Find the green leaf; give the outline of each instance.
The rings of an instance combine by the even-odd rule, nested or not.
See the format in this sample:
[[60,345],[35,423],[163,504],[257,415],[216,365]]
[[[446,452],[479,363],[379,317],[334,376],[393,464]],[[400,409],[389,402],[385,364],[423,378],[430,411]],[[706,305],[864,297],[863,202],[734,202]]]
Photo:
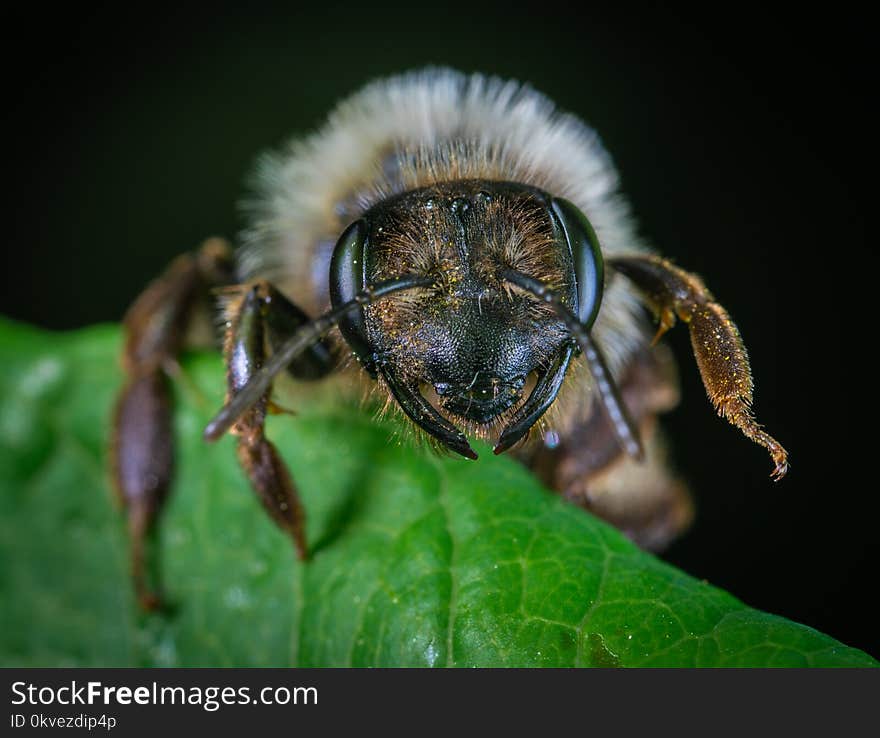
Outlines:
[[291,397],[298,414],[271,417],[269,430],[292,468],[308,512],[308,538],[315,556],[307,566],[296,561],[291,543],[266,517],[235,462],[231,438],[210,446],[201,441],[200,430],[222,401],[223,373],[219,358],[208,354],[188,357],[175,383],[178,472],[174,494],[165,511],[160,547],[166,588],[176,607],[171,615],[143,615],[136,609],[130,588],[125,527],[108,482],[106,462],[111,407],[123,377],[118,366],[119,328],[101,326],[69,334],[53,334],[2,321],[0,327],[0,591],[3,604],[0,664],[12,666],[877,666],[871,657],[804,626],[748,608],[728,594],[692,578],[634,547],[613,529],[545,491],[518,463],[482,448],[479,462],[440,457],[410,444],[395,420],[377,420],[329,383],[301,386]]

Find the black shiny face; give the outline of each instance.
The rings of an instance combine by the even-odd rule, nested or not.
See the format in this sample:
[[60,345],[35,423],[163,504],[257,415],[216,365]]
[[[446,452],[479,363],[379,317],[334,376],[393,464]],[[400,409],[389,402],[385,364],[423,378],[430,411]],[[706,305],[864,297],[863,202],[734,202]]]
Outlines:
[[478,424],[488,424],[521,400],[527,378],[537,367],[544,356],[555,351],[562,336],[558,327],[549,326],[540,333],[552,340],[540,340],[542,335],[535,335],[543,326],[534,325],[528,315],[528,306],[506,294],[487,291],[485,295],[458,297],[458,309],[443,312],[424,322],[417,333],[427,347],[424,363],[423,381],[432,386],[439,399],[439,405],[448,413]]
[[[570,218],[559,210],[558,202],[542,192],[513,183],[470,180],[411,191],[377,205],[347,230],[338,243],[331,269],[331,295],[334,305],[343,303],[365,286],[405,275],[430,276],[435,285],[375,302],[340,322],[341,332],[368,372],[382,378],[406,414],[435,437],[463,454],[469,447],[455,424],[461,422],[471,429],[488,428],[503,420],[521,436],[554,401],[572,353],[573,341],[560,316],[534,295],[514,287],[500,275],[510,268],[540,281],[576,314],[581,302],[576,268],[577,256],[569,245]],[[601,270],[593,270],[590,305],[601,295]],[[537,386],[528,397],[523,394],[531,375]]]

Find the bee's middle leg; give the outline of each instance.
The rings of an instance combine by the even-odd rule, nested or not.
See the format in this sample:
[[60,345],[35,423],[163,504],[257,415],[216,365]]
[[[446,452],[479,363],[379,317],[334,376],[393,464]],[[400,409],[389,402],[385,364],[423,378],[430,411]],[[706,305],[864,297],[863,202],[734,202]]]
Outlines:
[[525,448],[520,456],[545,483],[568,499],[614,525],[640,546],[652,550],[662,549],[687,528],[693,517],[693,507],[687,488],[667,467],[663,443],[657,427],[657,414],[673,408],[678,402],[678,388],[671,356],[661,347],[637,354],[619,380],[620,393],[638,429],[644,448],[644,457],[640,462],[624,453],[606,415],[597,403],[593,404],[587,417],[568,428],[553,447]]
[[[269,283],[262,281],[242,288],[237,297],[230,299],[226,304],[227,329],[224,345],[224,357],[227,368],[227,400],[243,388],[256,371],[262,366],[271,347],[276,346],[309,321],[308,317]],[[305,531],[305,515],[296,487],[286,466],[274,445],[265,436],[265,420],[270,408],[269,391],[237,420],[229,431],[238,438],[237,453],[239,462],[264,508],[277,525],[291,536],[301,560],[308,558]],[[334,364],[332,354],[326,342],[318,342],[296,359],[287,370],[298,379],[316,379],[328,373]]]

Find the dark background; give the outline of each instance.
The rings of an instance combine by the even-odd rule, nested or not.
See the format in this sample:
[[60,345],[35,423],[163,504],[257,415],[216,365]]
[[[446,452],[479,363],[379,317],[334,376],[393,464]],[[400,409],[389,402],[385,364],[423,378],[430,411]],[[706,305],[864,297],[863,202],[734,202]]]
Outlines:
[[8,132],[4,149],[6,265],[0,313],[60,330],[120,318],[130,299],[176,254],[214,233],[233,238],[242,224],[236,206],[256,153],[315,127],[338,99],[374,77],[432,63],[526,80],[595,126],[615,159],[644,235],[680,264],[703,275],[738,323],[752,355],[758,417],[790,450],[793,470],[781,484],[770,483],[767,455],[714,417],[701,386],[684,329],[668,337],[680,358],[684,402],[668,419],[676,463],[695,490],[699,507],[697,525],[664,556],[688,572],[732,592],[747,603],[813,626],[880,656],[873,598],[877,580],[876,500],[872,453],[855,419],[871,421],[873,398],[867,334],[856,340],[847,331],[860,323],[859,257],[867,252],[868,197],[874,194],[868,166],[868,97],[876,97],[876,80],[868,85],[868,41],[859,18],[773,16],[743,8],[698,17],[583,7],[580,17],[550,2],[531,7],[481,2],[463,6],[414,4],[404,9],[359,9],[320,3],[306,10],[139,14],[7,17],[3,50]]

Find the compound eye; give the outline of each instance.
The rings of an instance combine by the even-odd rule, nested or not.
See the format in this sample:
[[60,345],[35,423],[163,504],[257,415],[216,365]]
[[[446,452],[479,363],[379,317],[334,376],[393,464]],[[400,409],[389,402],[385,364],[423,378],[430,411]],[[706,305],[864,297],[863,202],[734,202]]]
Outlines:
[[[331,259],[329,289],[332,306],[335,308],[353,299],[365,286],[367,249],[369,228],[365,220],[361,219],[348,227],[339,238]],[[358,359],[371,375],[375,376],[375,368],[373,358],[373,351],[368,340],[363,310],[359,309],[348,313],[339,320],[339,330]]]
[[437,395],[442,396],[448,393],[451,385],[448,383],[438,383],[434,385],[434,389]]
[[597,316],[601,301],[604,284],[604,262],[598,239],[591,224],[585,215],[571,202],[562,198],[551,198],[551,209],[569,247],[573,263],[576,280],[577,314],[580,321],[589,330]]

